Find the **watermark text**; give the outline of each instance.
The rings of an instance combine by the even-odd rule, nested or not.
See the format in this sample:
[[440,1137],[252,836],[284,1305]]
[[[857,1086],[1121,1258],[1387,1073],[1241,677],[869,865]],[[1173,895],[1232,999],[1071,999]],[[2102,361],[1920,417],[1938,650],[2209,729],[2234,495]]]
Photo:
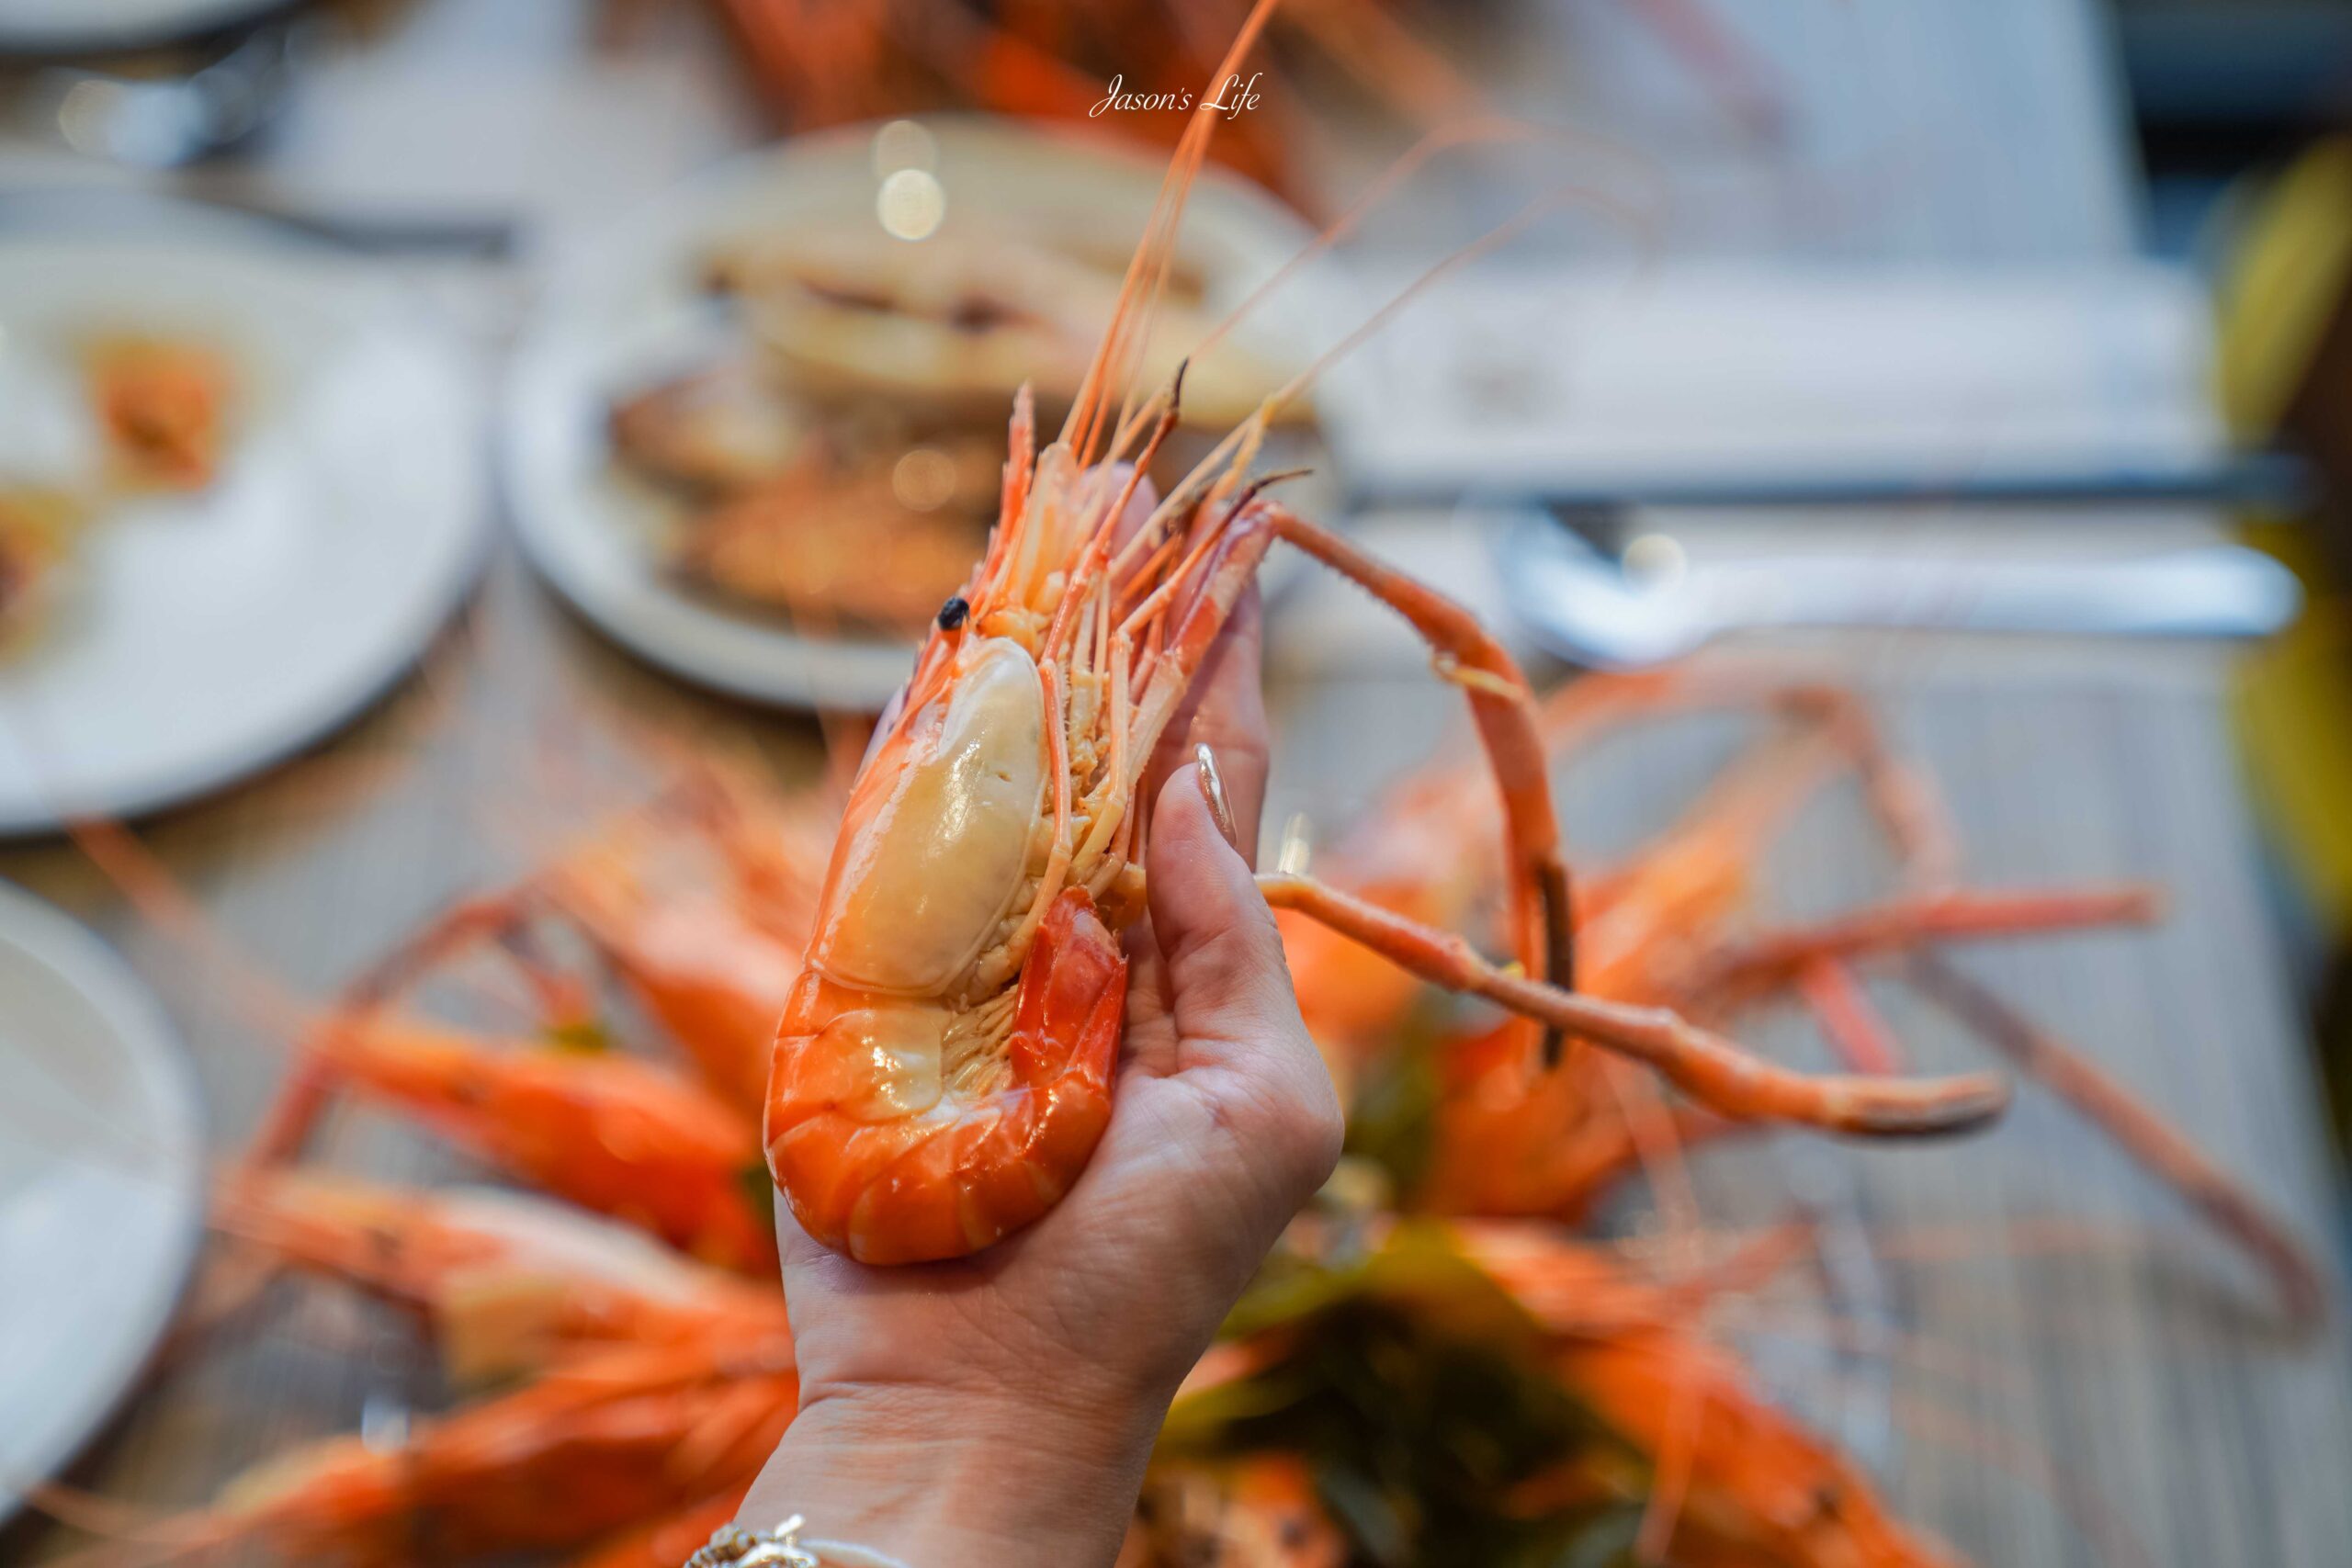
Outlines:
[[[1192,91],[1141,93],[1125,91],[1123,73],[1113,76],[1104,96],[1091,107],[1088,118],[1097,118],[1109,113],[1191,112],[1195,108],[1195,96]],[[1199,106],[1231,119],[1260,106],[1261,98],[1258,89],[1263,73],[1254,73],[1246,79],[1238,74],[1228,77],[1215,95]]]

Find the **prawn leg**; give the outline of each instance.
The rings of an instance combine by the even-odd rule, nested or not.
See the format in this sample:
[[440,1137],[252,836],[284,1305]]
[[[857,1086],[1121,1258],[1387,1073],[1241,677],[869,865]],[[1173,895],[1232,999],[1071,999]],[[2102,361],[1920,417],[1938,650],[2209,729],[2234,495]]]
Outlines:
[[2272,1279],[2290,1324],[2308,1333],[2325,1321],[2328,1293],[2320,1268],[2285,1225],[2199,1148],[2103,1069],[2024,1017],[2009,1003],[1933,953],[1916,955],[1905,975],[1911,986],[2052,1092],[2173,1189],[2212,1226],[2256,1260]]
[[1965,1132],[1994,1120],[2007,1105],[2008,1088],[1997,1075],[1979,1074],[1907,1080],[1847,1076],[1811,1076],[1779,1066],[1664,1009],[1637,1007],[1571,992],[1496,968],[1456,935],[1429,929],[1306,876],[1262,874],[1258,883],[1271,906],[1307,915],[1439,986],[1478,996],[1653,1067],[1710,1109],[1729,1118],[1794,1122],[1831,1132],[1874,1136],[1913,1136]]
[[[567,1023],[594,1017],[594,1008],[582,987],[548,964],[530,942],[526,929],[537,896],[529,884],[458,901],[378,960],[345,988],[340,1013],[361,1020],[383,1010],[435,968],[485,946],[494,947],[513,964],[551,1023]],[[280,1082],[241,1156],[244,1169],[258,1170],[285,1164],[300,1156],[334,1098],[338,1082],[320,1053],[305,1052]]]
[[1863,959],[1941,942],[2156,921],[2163,908],[2159,891],[2138,884],[2117,886],[2035,890],[1954,889],[1902,897],[1811,925],[1786,928],[1755,936],[1720,953],[1693,987],[1713,1001],[1736,1002],[1795,983],[1806,969],[1821,962]]
[[[1573,917],[1568,875],[1551,796],[1545,747],[1530,686],[1513,659],[1465,607],[1362,552],[1332,532],[1283,507],[1245,500],[1233,511],[1205,581],[1172,641],[1169,664],[1156,671],[1143,702],[1145,737],[1152,739],[1173,702],[1223,626],[1238,596],[1276,538],[1288,542],[1396,611],[1435,651],[1438,672],[1464,688],[1502,798],[1510,865],[1516,948],[1521,966],[1531,976],[1569,988],[1574,983]],[[1556,1062],[1563,1039],[1556,1025],[1546,1021],[1543,1054]]]

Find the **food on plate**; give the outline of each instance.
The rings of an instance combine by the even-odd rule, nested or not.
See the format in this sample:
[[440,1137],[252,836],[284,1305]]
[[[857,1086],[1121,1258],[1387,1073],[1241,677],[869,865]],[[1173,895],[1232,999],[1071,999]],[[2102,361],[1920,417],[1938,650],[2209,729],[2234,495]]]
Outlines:
[[799,625],[814,629],[838,619],[909,631],[922,626],[954,592],[968,570],[980,529],[972,522],[973,492],[994,479],[994,468],[944,447],[915,446],[893,459],[835,467],[820,457],[698,513],[681,539],[676,562],[688,576],[731,598],[792,612]]
[[211,481],[220,461],[233,396],[233,377],[229,359],[217,348],[178,338],[116,333],[94,338],[82,344],[83,407],[100,459],[93,471],[62,478],[0,477],[0,653],[25,647],[40,638],[71,574],[83,529],[106,517],[114,502],[149,492],[198,491]]
[[[903,404],[962,412],[995,425],[1015,389],[1029,384],[1045,417],[1057,417],[1076,399],[1099,342],[1119,307],[1128,258],[985,229],[948,229],[911,245],[866,222],[743,242],[720,251],[710,270],[714,285],[742,302],[763,345],[791,368],[802,385],[831,391],[879,395]],[[1203,351],[1221,315],[1202,301],[1197,272],[1174,276],[1159,300],[1158,325],[1138,369],[1143,385],[1164,382],[1187,357],[1183,418],[1206,429],[1231,426],[1251,414],[1287,377],[1233,336]],[[1306,417],[1304,400],[1282,408],[1288,421]]]
[[133,335],[102,338],[86,352],[90,399],[114,476],[135,488],[192,491],[209,484],[218,469],[232,411],[236,381],[230,358],[215,345],[180,337]]
[[[736,608],[781,613],[808,631],[912,635],[953,592],[980,552],[1000,498],[1003,408],[1026,385],[1045,417],[1058,418],[1078,398],[1094,348],[1127,293],[1127,259],[1093,236],[951,226],[915,244],[862,220],[730,239],[706,256],[701,281],[730,308],[743,347],[627,389],[609,406],[607,434],[618,469],[658,492],[655,557],[683,581]],[[1139,359],[1139,375],[1165,380],[1187,349],[1182,418],[1203,434],[1231,426],[1264,407],[1290,375],[1239,335],[1217,330],[1226,305],[1210,306],[1207,268],[1198,258],[1171,252],[1156,299],[1161,322]],[[1309,401],[1297,389],[1272,403],[1272,421],[1289,427],[1309,417]],[[1166,479],[1182,471],[1175,457],[1204,449],[1210,435],[1187,430],[1169,441]]]
[[793,394],[774,367],[745,359],[698,369],[635,392],[614,406],[609,425],[614,451],[624,470],[662,492],[666,515],[656,537],[664,563],[684,581],[734,605],[788,614],[806,629],[877,628],[907,635],[926,622],[962,580],[983,542],[1000,478],[997,445],[936,420],[912,421],[887,403],[824,404]]
[[51,489],[0,483],[0,654],[21,646],[36,637],[56,595],[59,575],[67,569],[71,541],[81,519],[79,503],[63,492]]
[[770,367],[748,356],[695,368],[640,388],[614,401],[607,430],[615,455],[630,472],[695,500],[749,489],[785,471],[803,456],[814,438],[809,416]]

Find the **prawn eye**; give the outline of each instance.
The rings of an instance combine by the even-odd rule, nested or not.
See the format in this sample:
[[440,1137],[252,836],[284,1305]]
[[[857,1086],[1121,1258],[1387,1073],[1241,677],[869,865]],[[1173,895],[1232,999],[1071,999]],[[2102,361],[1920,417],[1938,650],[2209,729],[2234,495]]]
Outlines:
[[964,626],[971,608],[967,600],[960,595],[950,596],[937,614],[937,624],[942,630],[953,631]]

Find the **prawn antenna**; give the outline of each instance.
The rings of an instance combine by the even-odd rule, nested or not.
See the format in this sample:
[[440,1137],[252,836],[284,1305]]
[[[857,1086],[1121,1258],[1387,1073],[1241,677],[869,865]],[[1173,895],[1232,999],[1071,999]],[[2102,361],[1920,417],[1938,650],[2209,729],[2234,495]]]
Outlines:
[[1233,73],[1258,42],[1278,0],[1255,0],[1222,58],[1210,75],[1179,143],[1122,285],[1113,319],[1081,382],[1063,430],[1063,439],[1084,464],[1093,460],[1097,440],[1110,434],[1113,388],[1129,383],[1148,338],[1151,321],[1172,265],[1174,240],[1190,190],[1205,158],[1208,143],[1222,115],[1216,109],[1216,85]]

